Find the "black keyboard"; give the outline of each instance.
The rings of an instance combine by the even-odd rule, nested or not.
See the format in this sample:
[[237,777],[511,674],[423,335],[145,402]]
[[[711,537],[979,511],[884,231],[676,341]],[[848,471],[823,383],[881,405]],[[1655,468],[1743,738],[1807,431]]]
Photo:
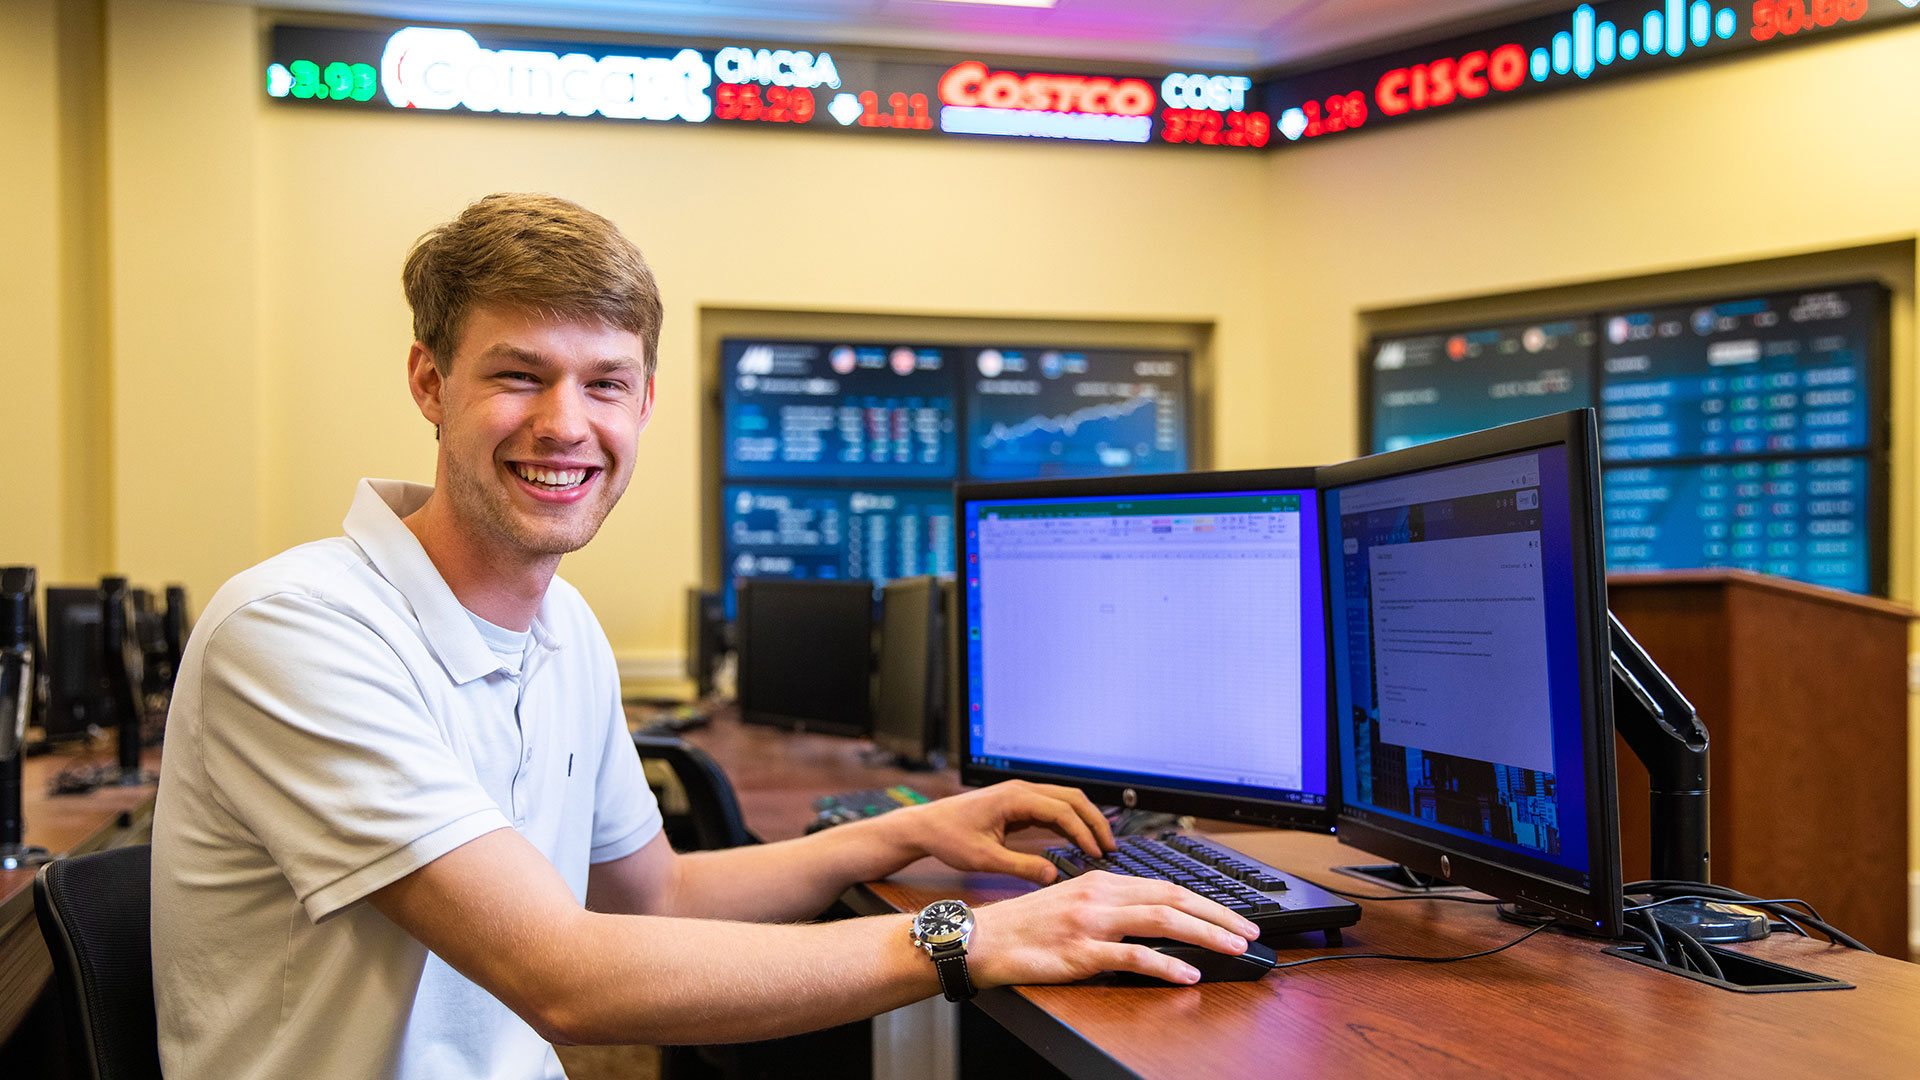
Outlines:
[[1341,943],[1340,929],[1357,923],[1362,909],[1356,904],[1242,854],[1193,836],[1174,835],[1159,839],[1135,835],[1118,839],[1119,852],[1110,856],[1091,856],[1075,847],[1048,848],[1045,854],[1065,876],[1077,876],[1095,870],[1175,882],[1223,905],[1260,926],[1260,941],[1269,944],[1290,934],[1323,931],[1329,946]]
[[888,788],[851,791],[819,797],[814,804],[817,817],[805,828],[809,834],[832,826],[875,816],[901,807],[921,804],[930,801],[927,796],[905,785],[896,785]]

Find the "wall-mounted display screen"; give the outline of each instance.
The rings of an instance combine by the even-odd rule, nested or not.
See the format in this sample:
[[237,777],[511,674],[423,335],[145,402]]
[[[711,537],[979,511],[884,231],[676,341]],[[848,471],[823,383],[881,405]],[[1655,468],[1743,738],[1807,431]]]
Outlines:
[[1029,479],[1186,471],[1192,464],[1189,429],[1190,357],[1184,352],[1141,349],[1095,349],[1013,343],[965,346],[918,340],[806,340],[728,338],[720,341],[719,555],[729,611],[735,580],[745,577],[888,580],[903,576],[952,573],[952,483],[965,479]]
[[1595,332],[1592,318],[1583,317],[1377,338],[1370,344],[1366,370],[1370,385],[1370,452],[1397,449],[1516,421],[1587,406],[1592,399]]
[[952,573],[952,495],[949,487],[858,487],[729,485],[723,489],[723,557],[728,578],[767,576],[825,580],[868,579],[884,581],[901,576]]
[[1592,405],[1598,412],[1610,572],[1733,566],[1862,593],[1884,589],[1888,293],[1878,284],[1861,283],[1614,309],[1552,322],[1375,337],[1363,359],[1368,449],[1376,453],[1544,413]]
[[1019,479],[1184,471],[1187,466],[1187,366],[1184,354],[1123,351],[985,348],[962,351],[967,357],[967,472],[974,479]]
[[1873,587],[1873,466],[1865,454],[1824,457],[1763,459],[1699,464],[1634,466],[1605,469],[1603,489],[1608,568],[1613,571],[1642,571],[1706,567],[1735,567],[1861,593]]
[[813,343],[776,343],[730,340],[723,345],[722,369],[729,381],[724,391],[725,473],[732,477],[835,477],[856,475],[871,479],[952,479],[956,477],[956,386],[942,349],[903,345],[885,346]]
[[1868,450],[1874,443],[1873,355],[1883,318],[1877,286],[1856,286],[1615,312],[1604,315],[1600,390],[1602,459],[1609,463],[1700,457]]

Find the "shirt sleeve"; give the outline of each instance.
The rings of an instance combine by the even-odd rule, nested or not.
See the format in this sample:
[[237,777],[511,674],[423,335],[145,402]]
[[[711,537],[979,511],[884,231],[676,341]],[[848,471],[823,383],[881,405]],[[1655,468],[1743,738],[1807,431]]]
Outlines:
[[611,684],[607,722],[607,738],[596,782],[594,823],[589,861],[593,863],[611,862],[641,849],[662,830],[662,818],[655,796],[648,784],[629,730],[609,647],[605,654]]
[[223,807],[259,838],[313,921],[319,921],[483,834],[510,827],[506,817],[455,753],[413,677],[391,646],[366,623],[313,597],[285,592],[250,603],[221,622],[205,645],[199,730],[208,774]]

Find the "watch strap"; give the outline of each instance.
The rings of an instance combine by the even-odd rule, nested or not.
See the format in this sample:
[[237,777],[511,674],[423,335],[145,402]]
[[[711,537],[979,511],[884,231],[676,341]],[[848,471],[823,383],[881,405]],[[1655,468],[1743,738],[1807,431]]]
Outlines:
[[948,1001],[964,1002],[975,996],[976,990],[969,973],[964,945],[931,951],[931,955],[943,994]]

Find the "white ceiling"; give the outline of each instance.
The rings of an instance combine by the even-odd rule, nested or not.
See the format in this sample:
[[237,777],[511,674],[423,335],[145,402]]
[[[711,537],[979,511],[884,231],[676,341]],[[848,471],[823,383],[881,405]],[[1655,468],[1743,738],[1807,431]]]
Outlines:
[[1089,58],[1240,69],[1260,69],[1367,51],[1368,46],[1411,38],[1435,37],[1570,6],[1555,0],[1060,0],[1049,10],[927,0],[279,0],[275,8],[370,15],[413,21],[560,27],[694,36]]

